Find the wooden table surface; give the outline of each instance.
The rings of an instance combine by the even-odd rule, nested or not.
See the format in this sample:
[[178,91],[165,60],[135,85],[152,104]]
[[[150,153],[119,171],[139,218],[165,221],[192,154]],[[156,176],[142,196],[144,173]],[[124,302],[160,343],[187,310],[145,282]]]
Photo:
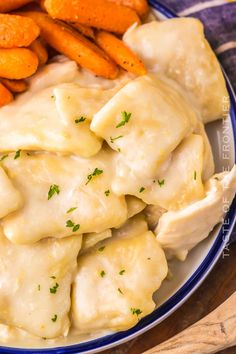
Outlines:
[[[144,351],[168,339],[205,316],[228,298],[236,289],[236,242],[226,249],[213,270],[201,286],[191,297],[188,301],[173,314],[159,325],[135,339],[131,341],[112,349],[102,352],[102,354],[140,354]],[[236,354],[236,347],[219,352],[221,354]]]

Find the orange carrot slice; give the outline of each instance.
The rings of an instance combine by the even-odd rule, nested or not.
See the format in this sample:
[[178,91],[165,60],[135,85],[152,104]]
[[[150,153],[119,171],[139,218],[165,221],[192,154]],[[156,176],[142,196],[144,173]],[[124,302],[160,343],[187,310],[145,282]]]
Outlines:
[[36,39],[30,46],[30,48],[38,57],[39,61],[39,65],[43,65],[47,62],[48,58],[48,53],[45,47],[40,39]]
[[41,30],[41,35],[48,44],[59,52],[65,55],[76,62],[80,65],[92,71],[99,76],[101,76],[112,79],[116,77],[118,73],[118,68],[103,51],[94,44],[77,32],[65,24],[58,21],[55,21],[46,14],[38,12],[34,12],[21,12],[24,16],[28,16],[33,19],[37,23]]
[[19,8],[33,1],[34,0],[0,0],[0,13],[10,12],[11,11]]
[[0,107],[1,107],[9,103],[13,100],[13,96],[11,92],[1,83],[0,84]]
[[137,75],[145,75],[147,71],[142,61],[125,45],[123,41],[119,39],[112,34],[104,31],[98,31],[95,38],[96,43],[118,64],[124,69]]
[[137,13],[141,18],[145,16],[149,12],[149,8],[147,0],[108,0],[118,4],[116,5],[121,5],[129,7],[135,10]]
[[26,91],[28,85],[26,81],[22,79],[23,80],[17,80],[1,79],[2,84],[9,90],[14,93],[20,93]]
[[39,28],[33,20],[29,18],[10,14],[0,14],[0,48],[28,47],[38,36],[40,32]]
[[35,73],[37,69],[38,65],[38,58],[35,53],[28,49],[22,48],[14,48],[12,49],[0,49],[0,77],[11,79],[20,79],[28,77]]
[[48,12],[52,17],[67,21],[77,21],[82,24],[89,26],[98,28],[117,33],[122,34],[134,23],[140,23],[140,20],[138,16],[135,11],[130,8],[116,4],[107,0],[75,0],[77,1],[69,0],[46,0],[44,4]]

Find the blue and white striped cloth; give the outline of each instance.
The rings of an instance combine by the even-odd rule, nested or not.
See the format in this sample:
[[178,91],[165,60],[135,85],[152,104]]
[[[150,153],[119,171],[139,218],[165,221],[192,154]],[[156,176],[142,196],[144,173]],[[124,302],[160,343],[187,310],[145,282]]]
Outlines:
[[[187,16],[198,18],[203,22],[205,29],[205,34],[208,40],[222,65],[231,81],[233,87],[236,93],[236,0],[168,0],[161,0],[160,2],[178,15],[186,17]],[[235,227],[231,240],[236,242],[236,227]]]

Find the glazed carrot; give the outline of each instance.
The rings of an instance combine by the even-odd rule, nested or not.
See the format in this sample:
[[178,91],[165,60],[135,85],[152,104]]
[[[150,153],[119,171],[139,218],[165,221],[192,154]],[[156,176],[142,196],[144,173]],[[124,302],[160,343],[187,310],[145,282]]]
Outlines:
[[118,73],[118,68],[103,51],[94,44],[77,32],[68,26],[58,21],[53,20],[46,14],[38,12],[21,12],[21,14],[28,16],[34,20],[39,26],[41,30],[41,35],[48,44],[59,52],[65,55],[76,62],[80,65],[92,71],[97,75],[112,79],[116,77]]
[[83,25],[75,21],[71,21],[73,22],[69,22],[69,26],[70,25],[77,30],[83,35],[86,37],[93,39],[95,38],[94,30],[90,27],[85,25]]
[[39,65],[43,65],[47,62],[48,58],[48,53],[45,47],[40,39],[36,39],[30,46],[30,48],[38,57],[39,61]]
[[0,0],[0,13],[10,12],[11,11],[19,8],[33,1],[34,0]]
[[124,6],[118,5],[108,0],[75,0],[77,1],[69,0],[45,0],[45,6],[48,12],[52,17],[67,21],[77,21],[82,24],[93,27],[106,30],[112,32],[123,34],[134,22],[140,23],[140,20],[138,16],[135,11],[130,8]]
[[11,79],[20,79],[28,77],[35,73],[37,69],[38,65],[38,58],[35,53],[28,49],[22,48],[14,48],[12,49],[0,49],[0,77]]
[[104,31],[98,31],[96,34],[95,40],[98,45],[118,64],[124,69],[137,75],[146,75],[146,69],[142,61],[125,45],[123,41],[119,39],[112,34]]
[[149,8],[147,0],[108,0],[118,4],[116,5],[121,5],[129,7],[135,10],[140,17],[144,17],[149,12]]
[[13,100],[13,96],[11,92],[1,83],[0,84],[0,107],[1,107],[9,103]]
[[0,48],[28,47],[38,36],[40,32],[39,28],[33,20],[29,18],[10,14],[0,14]]
[[12,92],[15,93],[20,93],[26,91],[26,90],[28,86],[27,82],[24,80],[17,80],[1,79],[2,84],[8,89]]

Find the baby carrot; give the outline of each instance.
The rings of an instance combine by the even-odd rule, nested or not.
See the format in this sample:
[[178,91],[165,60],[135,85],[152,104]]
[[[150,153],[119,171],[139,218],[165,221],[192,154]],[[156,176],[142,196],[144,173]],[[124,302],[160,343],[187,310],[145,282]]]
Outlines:
[[19,8],[33,1],[34,0],[0,0],[0,13],[10,12],[11,11]]
[[77,1],[69,0],[45,0],[44,5],[48,12],[53,18],[57,18],[66,21],[77,21],[82,24],[93,27],[106,30],[112,32],[122,34],[134,23],[140,23],[140,19],[134,10],[130,8],[120,5],[118,5],[108,0],[75,0]]
[[35,53],[28,49],[22,48],[14,48],[12,49],[0,49],[0,77],[11,79],[20,79],[28,77],[35,73],[37,69],[38,65],[38,58]]
[[94,31],[91,27],[84,25],[83,25],[75,21],[74,21],[67,23],[77,30],[83,35],[86,37],[93,39],[94,39],[95,35],[94,36]]
[[124,69],[137,75],[146,75],[146,69],[142,61],[125,45],[123,41],[119,39],[112,34],[104,31],[98,31],[96,34],[95,40],[98,45],[118,64]]
[[40,39],[36,39],[30,46],[30,48],[38,57],[39,61],[39,65],[43,65],[47,62],[48,58],[48,53],[45,47]]
[[40,32],[39,28],[33,20],[29,18],[10,14],[0,14],[0,48],[28,47],[38,36]]
[[26,90],[28,86],[26,81],[22,79],[23,80],[17,80],[1,79],[2,84],[9,90],[14,93],[20,93],[26,91]]
[[120,5],[121,5],[129,7],[135,10],[140,17],[144,17],[149,12],[149,8],[147,0],[108,0]]
[[9,103],[13,100],[13,96],[11,92],[1,83],[0,84],[0,107],[1,107]]
[[37,23],[41,30],[41,36],[48,44],[59,52],[65,55],[76,62],[80,65],[92,71],[97,75],[112,79],[116,77],[118,73],[118,68],[107,56],[100,48],[67,25],[52,19],[46,14],[38,12],[21,12],[24,16],[28,16],[33,19]]

